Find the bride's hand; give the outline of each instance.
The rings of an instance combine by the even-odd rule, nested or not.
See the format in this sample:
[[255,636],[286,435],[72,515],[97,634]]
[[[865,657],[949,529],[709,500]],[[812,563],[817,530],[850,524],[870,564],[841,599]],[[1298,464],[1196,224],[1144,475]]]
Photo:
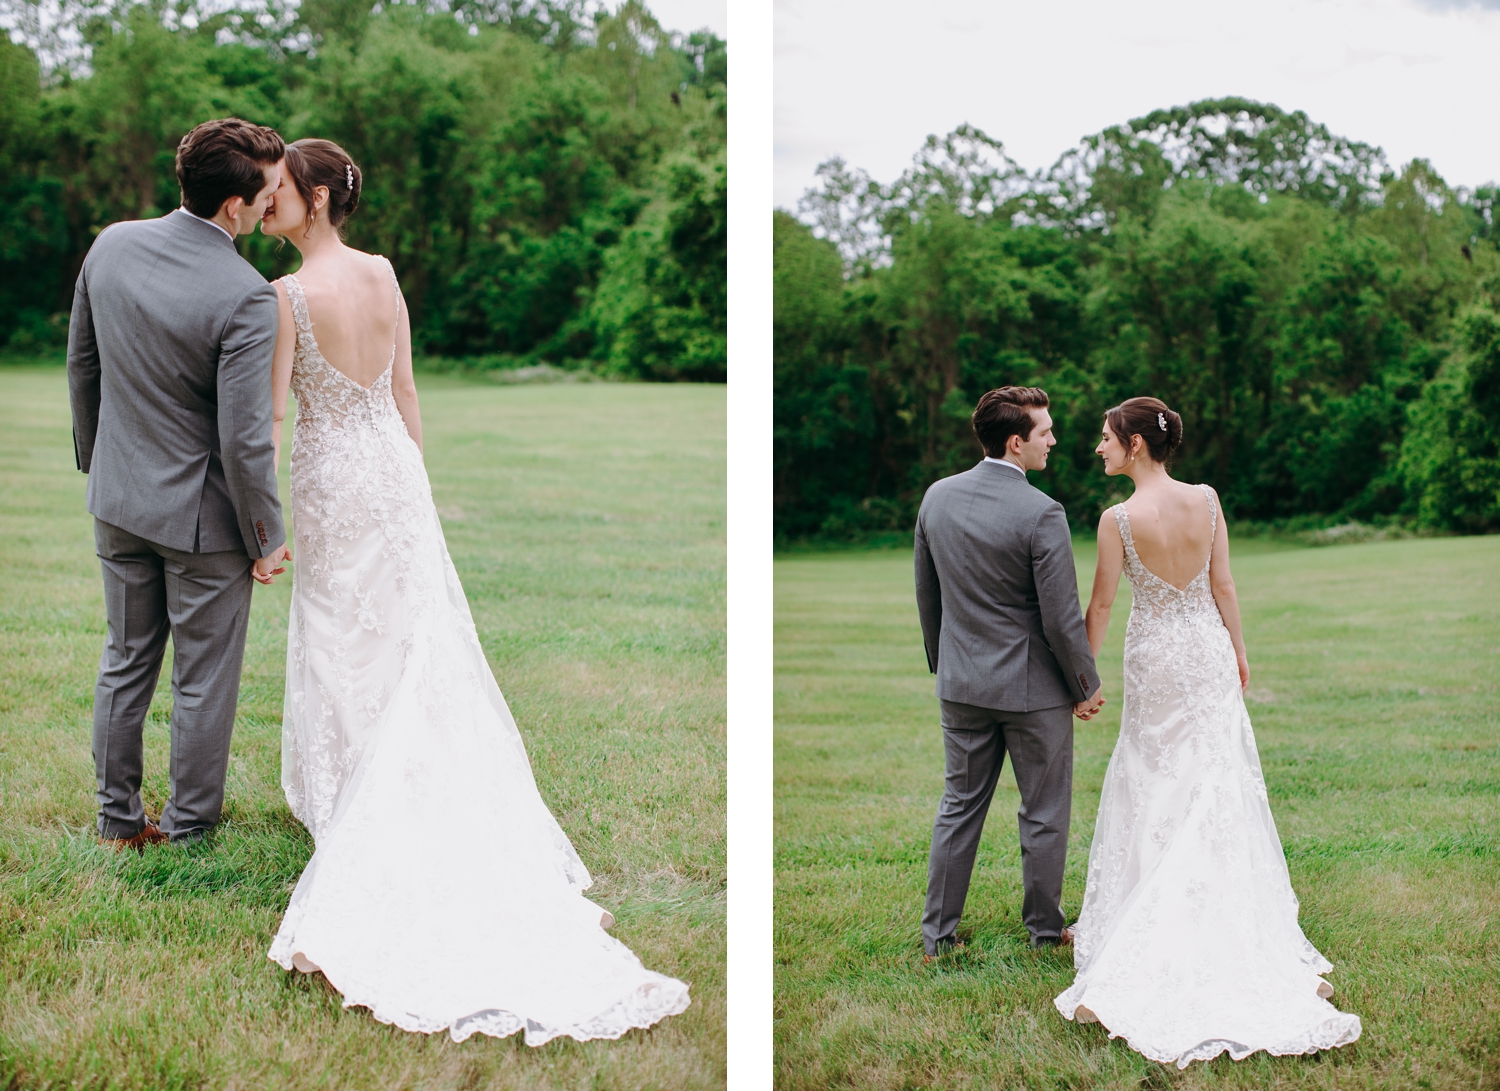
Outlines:
[[1250,673],[1247,659],[1243,654],[1236,657],[1239,676],[1241,684],[1242,693],[1247,689],[1250,677]]
[[291,559],[291,553],[287,545],[282,545],[279,549],[268,555],[255,560],[251,572],[252,578],[263,585],[269,585],[273,583],[276,575],[282,574],[285,570],[283,562]]

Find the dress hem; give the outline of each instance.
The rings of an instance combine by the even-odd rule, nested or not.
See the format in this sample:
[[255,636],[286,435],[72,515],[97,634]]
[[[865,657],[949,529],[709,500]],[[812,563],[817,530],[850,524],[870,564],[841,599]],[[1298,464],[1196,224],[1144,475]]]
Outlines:
[[1122,1039],[1130,1048],[1148,1059],[1164,1064],[1175,1064],[1181,1071],[1195,1061],[1209,1061],[1226,1052],[1237,1062],[1261,1050],[1273,1056],[1306,1055],[1351,1044],[1361,1036],[1362,1026],[1359,1016],[1335,1011],[1299,1037],[1265,1045],[1251,1045],[1225,1038],[1206,1038],[1188,1049],[1176,1052],[1156,1048],[1132,1036],[1130,1031],[1114,1031],[1104,1016],[1085,1003],[1082,989],[1075,994],[1076,985],[1054,999],[1054,1005],[1065,1020],[1085,1022],[1075,1018],[1078,1007],[1085,1007],[1106,1030],[1110,1039]]
[[366,998],[362,990],[345,990],[322,968],[298,949],[285,958],[270,952],[267,957],[288,972],[321,973],[333,988],[341,993],[343,1008],[366,1007],[377,1021],[411,1033],[431,1034],[447,1030],[454,1043],[462,1042],[476,1033],[503,1039],[523,1030],[525,1044],[534,1049],[558,1037],[570,1037],[579,1042],[600,1039],[617,1040],[633,1029],[645,1029],[686,1010],[690,1006],[689,984],[668,978],[644,983],[588,1020],[556,1028],[499,1008],[482,1009],[449,1019],[424,1019],[413,1014],[382,1012],[378,999]]

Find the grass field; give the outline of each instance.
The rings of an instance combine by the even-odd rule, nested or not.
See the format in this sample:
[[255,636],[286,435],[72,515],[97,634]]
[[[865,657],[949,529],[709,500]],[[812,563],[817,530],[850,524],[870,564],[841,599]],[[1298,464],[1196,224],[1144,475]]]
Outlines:
[[[725,1078],[724,387],[599,384],[503,388],[420,378],[433,493],[488,656],[524,735],[542,793],[598,881],[592,896],[618,917],[615,933],[652,968],[690,981],[693,1001],[687,1013],[613,1043],[559,1040],[534,1050],[512,1039],[421,1037],[376,1023],[364,1009],[345,1010],[320,975],[286,974],[264,956],[312,841],[288,811],[279,787],[282,684],[290,577],[256,593],[229,775],[226,819],[208,845],[118,857],[95,843],[90,731],[94,678],[103,639],[102,591],[81,475],[74,470],[64,374],[58,367],[0,369],[0,1088],[664,1088],[721,1087]],[[168,667],[147,724],[146,807],[156,814],[166,790]]]
[[[1261,1087],[1500,1088],[1500,618],[1500,537],[1386,542],[1305,550],[1247,541],[1233,552],[1252,670],[1249,707],[1306,934],[1334,963],[1335,1004],[1363,1017],[1363,1038],[1353,1046],[1312,1057],[1220,1059],[1181,1071],[1144,1060],[1100,1028],[1066,1023],[1051,1002],[1073,979],[1069,951],[1030,951],[1022,923],[1016,787],[1007,770],[990,814],[960,935],[970,949],[924,969],[919,928],[931,825],[942,786],[942,743],[914,605],[910,553],[887,551],[783,558],[776,572],[776,1015],[777,1085],[783,1089]],[[1079,909],[1101,781],[1118,729],[1126,585],[1101,662],[1109,714],[1077,728],[1073,816],[1063,907],[1071,919]],[[1076,546],[1082,590],[1092,582],[1093,544]]]

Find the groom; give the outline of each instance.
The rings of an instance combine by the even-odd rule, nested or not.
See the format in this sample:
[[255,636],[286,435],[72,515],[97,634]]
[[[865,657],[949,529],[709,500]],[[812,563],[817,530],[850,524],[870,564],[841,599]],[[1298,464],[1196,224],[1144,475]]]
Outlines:
[[[103,571],[108,630],[96,687],[93,736],[101,842],[141,850],[148,842],[197,840],[220,820],[253,582],[270,583],[288,557],[273,459],[270,372],[278,322],[277,291],[236,252],[234,237],[252,230],[279,184],[283,142],[274,130],[226,118],[195,127],[179,144],[176,165],[183,207],[162,218],[113,224],[94,241],[76,283],[67,360],[77,465],[88,477],[86,496]],[[159,826],[146,815],[141,798],[142,726],[155,689],[169,632],[173,642],[170,792]]]
[[987,456],[972,469],[934,483],[923,498],[915,533],[916,593],[929,667],[937,676],[946,757],[945,788],[934,825],[922,930],[927,963],[954,946],[981,833],[1006,753],[1010,752],[1022,802],[1018,814],[1024,888],[1023,919],[1035,948],[1072,942],[1060,905],[1071,802],[1073,715],[1090,720],[1104,702],[1081,613],[1070,536],[1062,506],[1027,483],[1026,472],[1044,469],[1055,439],[1044,390],[1007,386],[984,394],[972,416],[973,428]]

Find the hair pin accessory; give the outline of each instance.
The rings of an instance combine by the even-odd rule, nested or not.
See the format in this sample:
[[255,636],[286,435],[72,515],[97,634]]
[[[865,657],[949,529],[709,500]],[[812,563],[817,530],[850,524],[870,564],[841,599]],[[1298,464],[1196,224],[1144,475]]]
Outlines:
[[1167,424],[1164,414],[1159,411],[1157,415],[1160,429],[1164,432],[1168,431]]
[[353,182],[353,171],[352,164],[346,164],[346,176],[347,188],[352,192]]

